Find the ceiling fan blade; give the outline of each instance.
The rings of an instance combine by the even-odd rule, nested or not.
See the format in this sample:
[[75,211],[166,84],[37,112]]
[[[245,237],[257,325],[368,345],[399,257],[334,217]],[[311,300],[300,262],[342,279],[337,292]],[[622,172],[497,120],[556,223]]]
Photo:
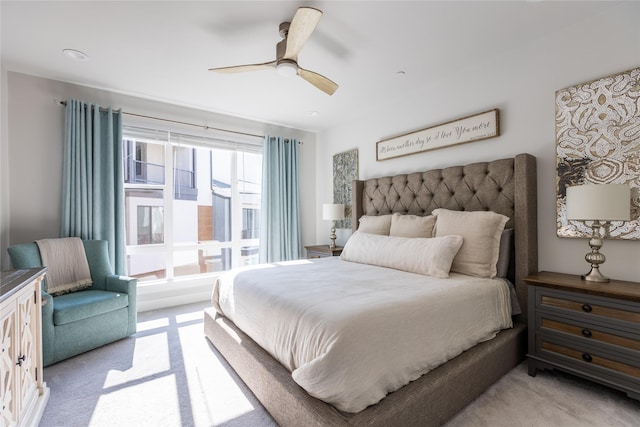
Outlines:
[[209,71],[213,71],[223,73],[237,73],[242,72],[255,71],[264,69],[273,68],[276,66],[276,61],[273,61],[265,63],[234,66],[226,67],[210,68]]
[[287,39],[287,44],[285,53],[283,57],[285,59],[296,59],[298,54],[309,37],[315,29],[322,15],[321,11],[313,8],[305,7],[299,7],[291,22],[288,32]]
[[321,90],[329,95],[331,95],[337,90],[338,86],[336,83],[325,77],[317,73],[298,67],[298,75]]

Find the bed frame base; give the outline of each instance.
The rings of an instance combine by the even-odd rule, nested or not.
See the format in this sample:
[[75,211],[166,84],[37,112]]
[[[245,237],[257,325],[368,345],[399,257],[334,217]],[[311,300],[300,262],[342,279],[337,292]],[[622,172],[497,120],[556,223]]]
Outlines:
[[387,396],[381,401],[356,414],[345,413],[324,402],[312,397],[292,380],[291,373],[227,319],[217,314],[213,308],[207,308],[204,314],[204,333],[280,426],[328,427],[333,426],[440,426],[460,411],[521,361],[526,351],[526,325],[517,322],[512,329],[504,330],[491,340],[480,344]]

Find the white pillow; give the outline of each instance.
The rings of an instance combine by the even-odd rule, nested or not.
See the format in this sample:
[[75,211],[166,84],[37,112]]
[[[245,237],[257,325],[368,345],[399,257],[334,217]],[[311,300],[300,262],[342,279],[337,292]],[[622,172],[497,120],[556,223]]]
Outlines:
[[391,224],[392,215],[390,213],[386,215],[375,216],[371,216],[363,215],[359,220],[359,225],[358,230],[366,233],[382,235],[389,235]]
[[433,231],[436,221],[436,217],[432,215],[425,216],[409,215],[402,215],[398,213],[392,214],[391,225],[389,235],[399,237],[428,238],[433,237]]
[[436,209],[432,212],[436,217],[436,224],[434,236],[438,237],[450,235],[459,235],[463,237],[463,244],[453,262],[451,271],[478,277],[493,278],[497,275],[496,264],[499,256],[500,240],[503,229],[509,218],[503,215],[490,211],[453,211],[445,209]]
[[441,278],[448,278],[452,262],[463,243],[462,237],[452,235],[439,238],[413,238],[384,236],[356,231],[348,240],[341,254],[341,259],[348,261],[379,266]]

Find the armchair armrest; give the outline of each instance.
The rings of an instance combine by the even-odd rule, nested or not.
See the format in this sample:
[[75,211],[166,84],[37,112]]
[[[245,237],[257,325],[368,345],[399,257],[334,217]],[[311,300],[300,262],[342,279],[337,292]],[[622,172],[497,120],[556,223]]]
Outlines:
[[[45,291],[41,289],[41,304],[44,308],[44,306],[49,306],[52,316],[53,308],[53,296]],[[43,321],[46,316],[43,307],[43,315],[42,313]]]
[[137,285],[137,279],[126,276],[112,275],[107,276],[106,290],[113,292],[119,292],[124,293],[129,295],[133,294],[135,296]]
[[131,335],[135,333],[137,328],[137,279],[126,276],[112,275],[106,276],[106,290],[114,292],[124,293],[128,295],[129,307],[128,309],[129,313],[128,335]]

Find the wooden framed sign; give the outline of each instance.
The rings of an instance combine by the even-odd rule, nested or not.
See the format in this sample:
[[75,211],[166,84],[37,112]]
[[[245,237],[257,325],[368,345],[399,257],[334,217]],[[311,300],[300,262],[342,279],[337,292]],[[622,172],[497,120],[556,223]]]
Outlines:
[[481,140],[499,136],[499,109],[493,109],[488,111],[469,116],[413,132],[377,142],[376,160],[379,161],[445,147],[458,144]]

